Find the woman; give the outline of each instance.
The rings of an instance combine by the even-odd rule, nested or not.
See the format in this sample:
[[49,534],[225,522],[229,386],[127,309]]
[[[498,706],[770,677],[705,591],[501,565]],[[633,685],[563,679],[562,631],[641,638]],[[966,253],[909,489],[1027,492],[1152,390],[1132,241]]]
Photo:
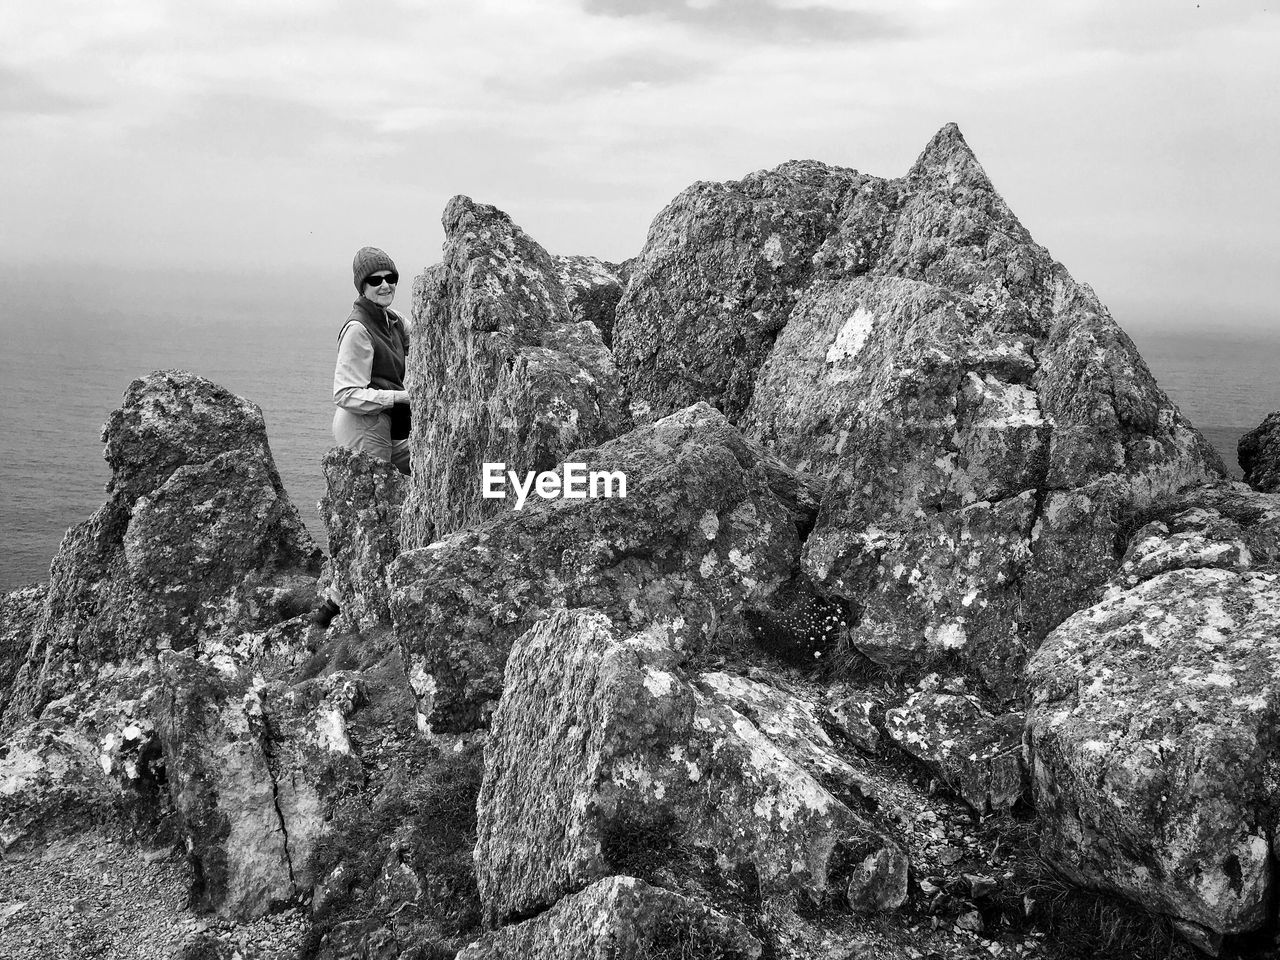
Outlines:
[[[408,392],[403,388],[411,324],[403,315],[389,309],[399,278],[395,264],[385,252],[375,247],[362,247],[353,260],[353,280],[359,296],[340,331],[333,385],[335,409],[332,432],[338,445],[388,461],[405,474],[410,472],[408,444],[409,424]],[[312,610],[310,620],[324,629],[341,610],[331,587],[329,595],[321,598]]]
[[337,359],[333,384],[334,401],[337,407],[333,422],[334,439],[339,445],[392,462],[403,474],[410,472],[408,448],[409,420],[408,394],[403,385],[411,324],[404,316],[388,308],[394,298],[399,276],[393,261],[384,251],[374,247],[362,247],[353,260],[354,285],[360,295],[339,334]]

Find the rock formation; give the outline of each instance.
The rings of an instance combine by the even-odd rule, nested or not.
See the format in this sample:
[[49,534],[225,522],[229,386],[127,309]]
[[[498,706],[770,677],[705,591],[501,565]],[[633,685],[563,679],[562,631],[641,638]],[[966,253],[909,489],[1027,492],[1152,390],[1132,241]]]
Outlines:
[[[1225,481],[1220,460],[1168,400],[1098,298],[1039,247],[1000,198],[954,125],[943,128],[903,178],[885,179],[808,161],[684,191],[658,216],[638,257],[623,264],[549,254],[500,211],[458,196],[445,208],[445,259],[417,279],[411,372],[413,477],[340,449],[325,457],[326,570],[278,481],[258,408],[191,374],[161,372],[135,382],[105,428],[109,501],[65,539],[48,582],[0,603],[0,878],[45,877],[50,846],[104,830],[158,844],[202,917],[173,948],[186,959],[265,954],[309,960],[542,957],[887,958],[1099,955],[1188,956],[1188,948],[1260,959],[1276,947],[1276,619],[1280,614],[1280,495],[1272,495],[1274,416],[1241,444],[1250,487]],[[561,477],[522,501],[482,497],[482,463]],[[0,954],[22,941],[5,923],[63,916],[56,905],[9,904],[0,890]],[[338,593],[344,613],[325,631],[300,617],[321,585]],[[609,476],[582,497],[564,496],[570,470]]]
[[412,480],[404,521],[404,547],[419,547],[510,508],[510,500],[484,499],[478,495],[483,462],[502,462],[522,474],[551,468],[573,449],[597,444],[624,431],[630,423],[616,368],[597,324],[616,278],[608,265],[590,258],[554,259],[502,212],[459,195],[448,202],[442,220],[446,237],[444,262],[427,270],[414,284],[415,333],[408,362],[413,421]]
[[186,649],[221,636],[266,627],[304,611],[313,600],[321,557],[283,489],[270,452],[261,410],[208,381],[181,371],[166,371],[134,381],[103,429],[104,456],[112,469],[107,501],[91,519],[69,531],[53,563],[46,600],[25,661],[18,673],[4,721],[9,728],[38,715],[45,704],[92,680],[101,666],[149,656],[161,649]]
[[1238,443],[1238,459],[1244,474],[1244,481],[1257,490],[1270,493],[1280,492],[1280,412],[1269,414],[1260,425],[1242,436]]
[[321,592],[336,591],[344,622],[358,629],[390,624],[386,570],[400,552],[400,521],[408,481],[391,463],[337,446],[326,454],[321,464],[326,480],[326,493],[318,506],[328,534],[329,557],[321,579]]
[[752,606],[762,606],[794,574],[802,531],[810,520],[816,499],[814,487],[746,440],[715,410],[701,403],[594,449],[570,453],[566,461],[626,475],[626,497],[539,500],[423,548],[403,553],[390,569],[392,615],[426,724],[437,733],[458,733],[481,728],[502,690],[502,670],[511,642],[554,608],[597,607],[625,628],[638,629],[658,621],[675,624],[677,646],[691,653],[743,644],[750,634],[745,615]]

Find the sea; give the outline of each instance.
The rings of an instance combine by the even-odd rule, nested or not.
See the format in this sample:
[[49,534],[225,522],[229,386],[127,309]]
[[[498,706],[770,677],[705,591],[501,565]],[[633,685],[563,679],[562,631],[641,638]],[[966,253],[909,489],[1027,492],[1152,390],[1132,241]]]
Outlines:
[[[102,504],[109,472],[102,458],[101,426],[132,380],[156,369],[184,369],[209,378],[262,407],[270,443],[286,489],[318,543],[326,543],[316,504],[324,491],[319,461],[331,444],[331,380],[336,334],[356,294],[340,277],[316,277],[299,268],[237,273],[162,268],[121,270],[90,265],[66,272],[47,265],[0,273],[0,382],[4,389],[0,424],[0,593],[45,579],[66,529],[88,518]],[[1235,450],[1238,437],[1280,406],[1280,332],[1170,330],[1158,323],[1122,322],[1165,392],[1206,435],[1239,477]]]

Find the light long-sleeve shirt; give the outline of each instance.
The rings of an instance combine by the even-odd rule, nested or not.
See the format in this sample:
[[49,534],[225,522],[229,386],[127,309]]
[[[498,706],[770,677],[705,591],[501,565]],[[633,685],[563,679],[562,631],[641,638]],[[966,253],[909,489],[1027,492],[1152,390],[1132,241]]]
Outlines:
[[[361,322],[348,322],[340,335],[333,384],[334,403],[340,408],[363,414],[377,413],[399,402],[408,402],[408,391],[378,389],[369,387],[374,356],[374,347],[368,332]],[[398,312],[386,311],[393,324],[399,322],[412,337],[412,323]]]

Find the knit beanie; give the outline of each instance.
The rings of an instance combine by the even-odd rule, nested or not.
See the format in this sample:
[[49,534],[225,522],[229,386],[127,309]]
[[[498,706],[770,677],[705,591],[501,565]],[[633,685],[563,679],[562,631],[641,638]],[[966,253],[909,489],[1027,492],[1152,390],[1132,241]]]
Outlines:
[[378,248],[370,246],[364,246],[356,253],[353,263],[354,284],[358,293],[362,294],[365,281],[371,274],[382,270],[386,270],[398,273],[395,263],[385,252]]

